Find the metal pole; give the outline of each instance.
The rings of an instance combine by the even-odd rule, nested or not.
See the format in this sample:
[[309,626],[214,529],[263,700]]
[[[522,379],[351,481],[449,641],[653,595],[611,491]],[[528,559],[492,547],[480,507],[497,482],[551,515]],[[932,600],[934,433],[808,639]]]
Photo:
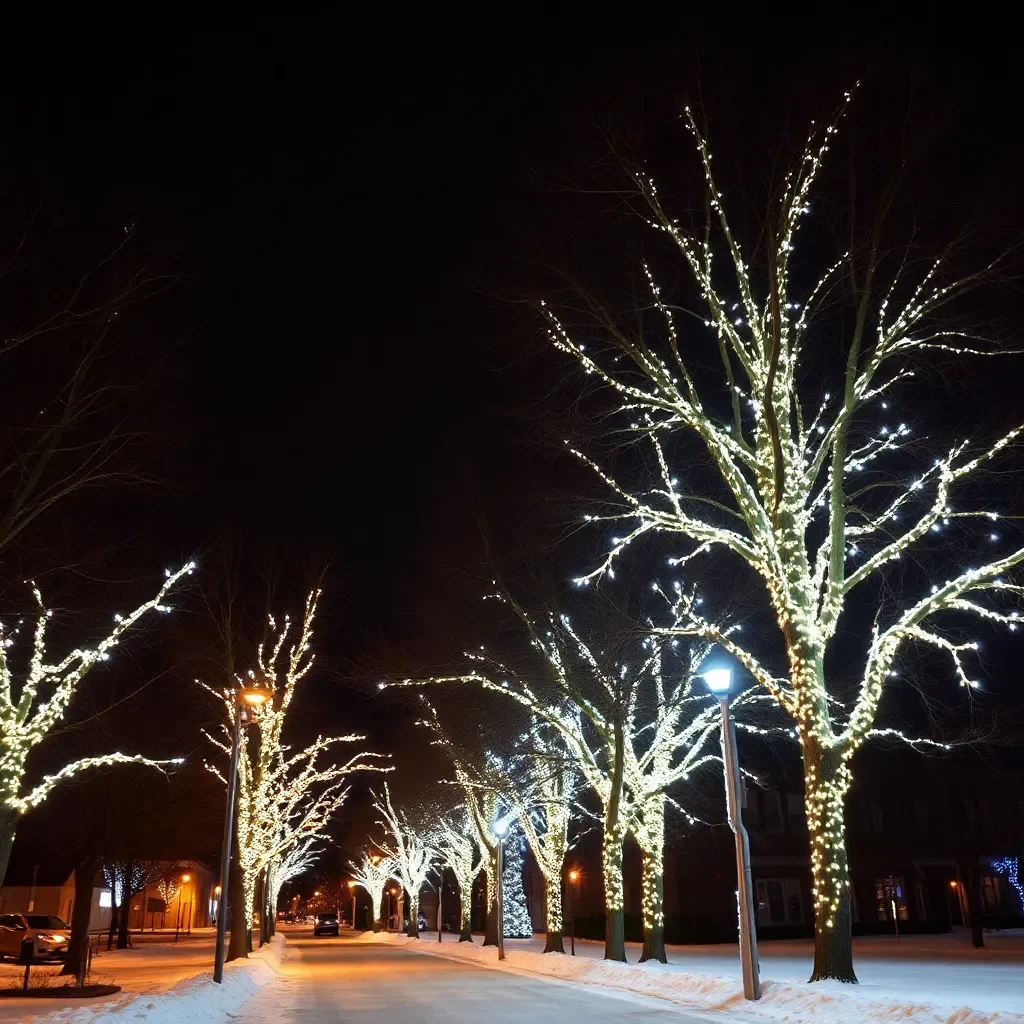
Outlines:
[[748,835],[742,820],[742,782],[738,761],[735,726],[729,714],[728,697],[721,697],[722,735],[721,740],[726,787],[729,824],[735,835],[739,914],[739,941],[744,993],[746,1000],[760,999],[760,986],[749,847]]
[[571,955],[575,956],[575,882],[570,879],[571,927]]
[[223,831],[220,879],[221,890],[217,916],[217,933],[215,949],[215,961],[213,979],[215,983],[222,983],[225,957],[226,913],[228,886],[237,784],[242,708],[236,705],[234,711],[234,723],[230,770],[227,791],[224,827]]
[[442,902],[443,880],[443,868],[441,868],[442,874],[438,884],[438,904],[437,919],[438,941],[440,944],[442,941]]
[[504,926],[503,903],[503,837],[499,836],[497,848],[497,883],[496,887],[497,903],[497,933],[498,961],[505,959],[503,930]]
[[353,889],[352,904],[352,923],[353,931],[357,930],[356,929],[356,912],[357,908],[356,903],[356,899],[357,899],[355,891]]

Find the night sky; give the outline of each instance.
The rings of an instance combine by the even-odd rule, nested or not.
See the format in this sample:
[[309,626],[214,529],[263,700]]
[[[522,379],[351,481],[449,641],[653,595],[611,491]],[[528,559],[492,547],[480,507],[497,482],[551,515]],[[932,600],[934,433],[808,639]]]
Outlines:
[[504,557],[528,547],[566,573],[595,550],[595,538],[566,537],[567,518],[560,499],[575,483],[536,425],[536,404],[549,384],[550,362],[536,351],[537,323],[519,300],[594,229],[576,196],[569,212],[553,215],[558,189],[585,177],[600,146],[597,126],[611,124],[656,141],[681,101],[703,98],[729,148],[825,114],[852,78],[890,75],[901,97],[909,80],[957,110],[948,140],[970,184],[977,180],[974,157],[991,153],[1000,173],[1016,166],[1020,92],[1012,41],[990,27],[925,13],[916,24],[877,20],[861,9],[840,27],[817,15],[813,24],[782,32],[780,21],[744,24],[724,15],[706,24],[621,6],[606,14],[583,6],[521,4],[503,9],[347,11],[343,5],[291,5],[271,12],[222,14],[208,7],[26,9],[6,25],[3,40],[0,179],[8,218],[39,208],[53,212],[76,238],[132,221],[181,281],[156,301],[146,323],[169,355],[173,415],[168,444],[176,488],[164,501],[123,511],[126,532],[143,531],[159,565],[205,549],[230,530],[255,563],[331,561],[327,600],[331,706],[389,738],[361,689],[386,655],[435,661],[473,622],[458,622],[460,602],[483,572],[484,539]]

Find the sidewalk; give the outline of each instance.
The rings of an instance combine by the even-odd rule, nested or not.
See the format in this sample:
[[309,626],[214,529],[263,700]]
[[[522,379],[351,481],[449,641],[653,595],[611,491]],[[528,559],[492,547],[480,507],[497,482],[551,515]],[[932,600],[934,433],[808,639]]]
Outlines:
[[[90,1000],[72,999],[32,999],[4,998],[0,1003],[0,1021],[7,1022],[42,1018],[63,1024],[66,1014],[57,1015],[57,1011],[67,1011],[67,1017],[75,1021],[101,1017],[126,1009],[138,999],[174,993],[159,1001],[175,1000],[179,1003],[170,1019],[183,1021],[194,1019],[183,1015],[186,1006],[180,998],[183,987],[204,988],[208,985],[213,992],[227,988],[213,985],[214,938],[211,929],[209,934],[194,935],[191,940],[173,944],[173,933],[159,936],[163,941],[150,940],[148,932],[143,944],[134,949],[106,951],[104,947],[93,959],[91,982],[120,985],[123,991],[115,996]],[[248,961],[239,961],[226,967],[226,979],[240,968],[246,973],[255,974],[267,960],[275,971],[283,946],[283,937],[270,947],[258,952]],[[64,984],[67,979],[59,977],[60,964],[32,966],[31,985],[46,984],[53,986]],[[0,987],[20,987],[25,969],[9,962],[0,965]],[[259,977],[251,979],[257,986],[234,985],[246,991],[245,1000],[267,979],[261,972]],[[147,1021],[159,1019],[149,1009],[143,1017]]]
[[810,940],[766,941],[758,945],[764,996],[757,1004],[743,1000],[736,945],[668,947],[669,964],[637,964],[640,945],[627,943],[628,965],[603,961],[603,943],[577,940],[575,957],[543,953],[543,935],[527,940],[506,940],[507,961],[499,965],[494,947],[483,948],[477,935],[472,945],[458,943],[456,935],[445,934],[440,945],[436,933],[422,933],[418,941],[395,935],[364,933],[358,940],[398,943],[423,953],[462,959],[497,969],[509,969],[662,997],[697,1011],[729,1011],[733,1019],[801,1024],[828,1020],[845,1022],[900,1021],[904,1024],[1024,1024],[1024,931],[1017,930],[986,934],[987,949],[972,950],[969,935],[914,936],[899,940],[886,936],[854,939],[855,965],[861,984],[856,987],[835,982],[808,984],[813,950]]

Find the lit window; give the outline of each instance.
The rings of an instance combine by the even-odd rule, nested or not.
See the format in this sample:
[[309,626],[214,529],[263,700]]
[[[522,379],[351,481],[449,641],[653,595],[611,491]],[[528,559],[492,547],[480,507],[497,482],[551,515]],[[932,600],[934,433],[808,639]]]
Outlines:
[[110,889],[102,889],[99,893],[99,907],[101,908],[108,909],[112,907],[112,894]]

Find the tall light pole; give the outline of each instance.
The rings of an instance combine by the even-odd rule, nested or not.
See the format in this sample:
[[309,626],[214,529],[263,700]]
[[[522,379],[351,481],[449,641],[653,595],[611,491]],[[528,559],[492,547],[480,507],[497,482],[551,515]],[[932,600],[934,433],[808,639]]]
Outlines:
[[503,899],[503,839],[508,827],[506,821],[500,820],[494,824],[493,829],[498,840],[496,852],[497,864],[496,900],[498,961],[505,959],[503,930],[504,926]]
[[706,670],[703,677],[711,693],[719,699],[722,713],[721,742],[729,824],[735,835],[739,922],[739,941],[744,994],[747,1001],[760,999],[760,984],[748,834],[742,821],[743,785],[738,760],[735,725],[729,713],[729,698],[732,685],[733,669],[727,665]]
[[348,881],[348,885],[352,898],[352,927],[354,932],[356,928],[356,881]]
[[218,906],[214,972],[213,981],[222,984],[225,954],[226,912],[237,786],[239,756],[241,741],[241,728],[243,724],[248,727],[252,720],[252,711],[273,698],[273,691],[266,687],[254,686],[240,686],[236,692],[229,777],[227,789],[225,817],[223,833],[220,880],[222,895],[221,902]]
[[570,890],[570,911],[571,933],[571,955],[575,956],[575,908],[576,904],[575,895],[575,890],[576,884],[579,878],[579,871],[574,869],[569,872]]

